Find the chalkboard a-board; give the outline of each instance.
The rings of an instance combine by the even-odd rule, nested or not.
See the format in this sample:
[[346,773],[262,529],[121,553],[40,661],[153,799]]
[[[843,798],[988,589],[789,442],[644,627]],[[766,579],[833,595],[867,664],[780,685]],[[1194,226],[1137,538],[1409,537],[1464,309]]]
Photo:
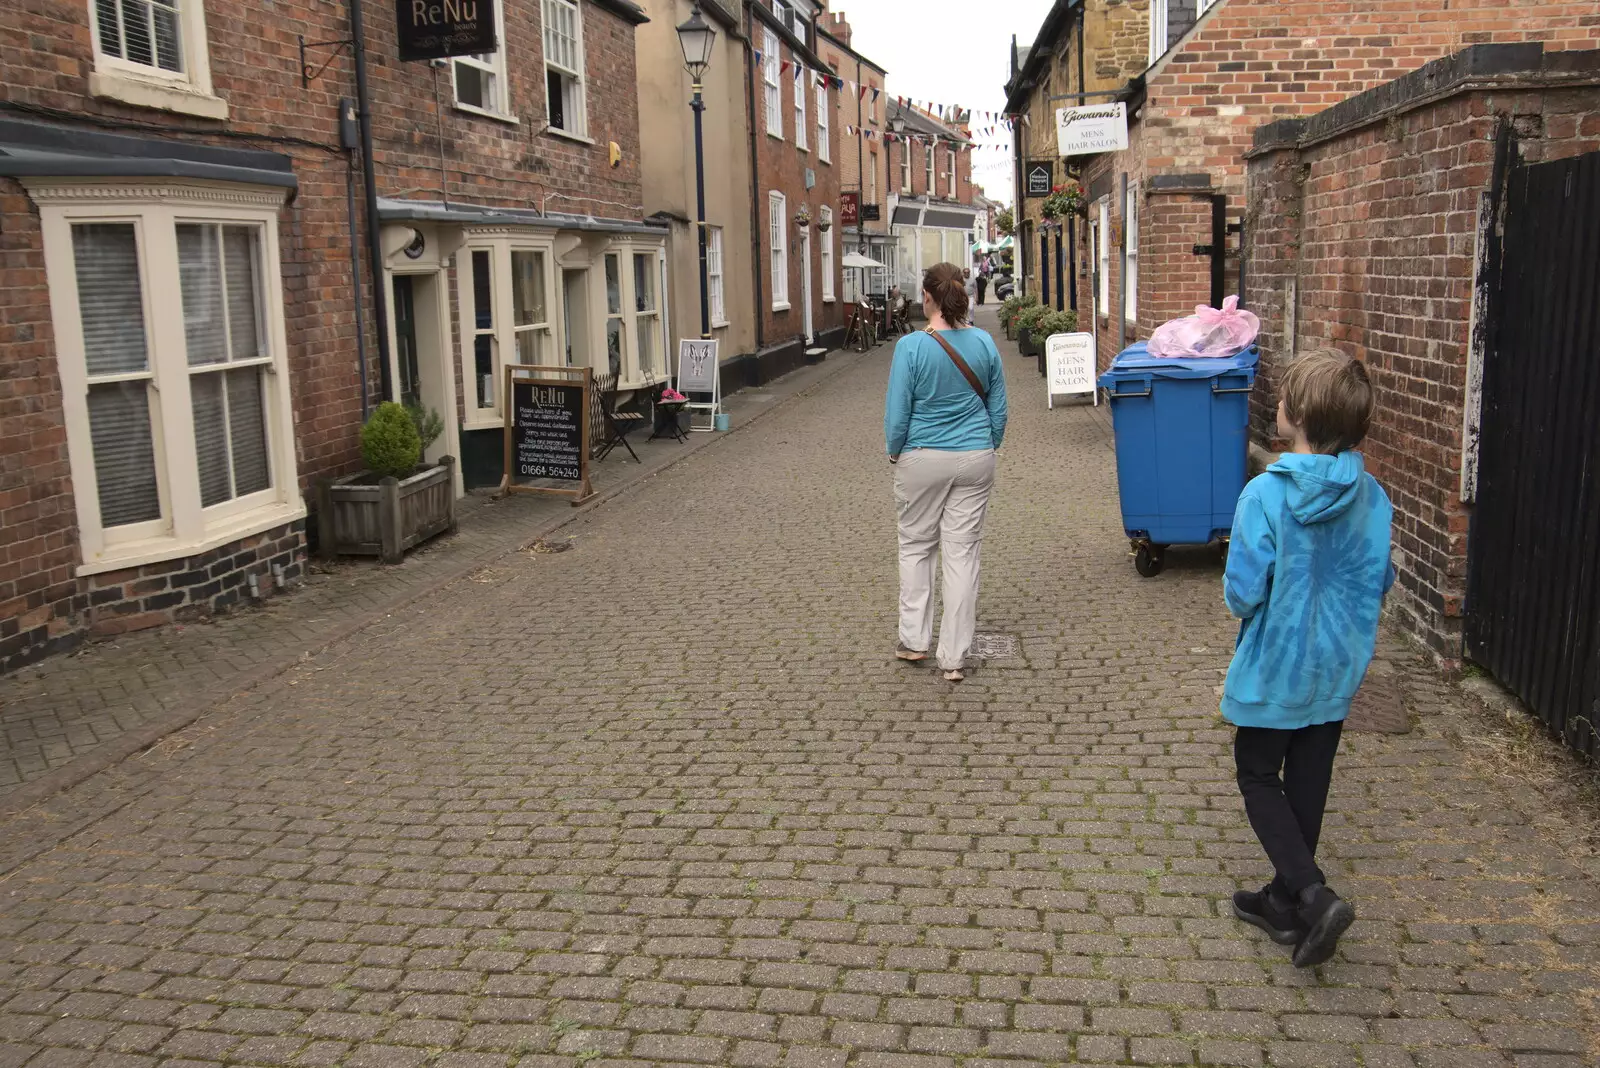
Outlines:
[[504,491],[553,494],[571,497],[575,506],[594,494],[589,481],[589,408],[592,371],[588,368],[548,367],[513,364],[505,368],[506,426]]

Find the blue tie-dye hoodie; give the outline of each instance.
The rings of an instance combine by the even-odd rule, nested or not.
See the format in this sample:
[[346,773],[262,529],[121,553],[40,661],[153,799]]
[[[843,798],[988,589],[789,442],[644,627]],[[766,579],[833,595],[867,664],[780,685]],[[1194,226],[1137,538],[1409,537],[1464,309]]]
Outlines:
[[1383,598],[1395,579],[1390,559],[1392,506],[1379,484],[1365,472],[1361,454],[1351,450],[1337,455],[1286,454],[1246,486],[1237,505],[1223,589],[1229,611],[1243,620],[1234,657],[1227,676],[1221,708],[1225,719],[1239,726],[1292,729],[1344,719],[1373,654]]

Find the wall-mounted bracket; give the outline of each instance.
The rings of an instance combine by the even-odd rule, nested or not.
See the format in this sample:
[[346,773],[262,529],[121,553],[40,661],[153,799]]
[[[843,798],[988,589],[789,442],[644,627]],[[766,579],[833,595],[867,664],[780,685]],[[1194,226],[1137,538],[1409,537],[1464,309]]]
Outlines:
[[[298,35],[300,62],[300,69],[303,89],[309,88],[310,82],[318,78],[339,55],[353,46],[353,40],[349,39],[317,42],[307,42],[302,35]],[[322,64],[313,71],[307,63],[307,50],[332,48],[333,52]]]

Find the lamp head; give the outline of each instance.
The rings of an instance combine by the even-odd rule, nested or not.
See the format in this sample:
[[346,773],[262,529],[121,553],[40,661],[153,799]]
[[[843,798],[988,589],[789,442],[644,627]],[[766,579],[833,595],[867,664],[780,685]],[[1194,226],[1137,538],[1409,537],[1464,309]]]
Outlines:
[[716,31],[703,19],[699,4],[695,2],[688,20],[678,26],[677,30],[687,69],[696,83],[701,82],[704,72],[710,64]]

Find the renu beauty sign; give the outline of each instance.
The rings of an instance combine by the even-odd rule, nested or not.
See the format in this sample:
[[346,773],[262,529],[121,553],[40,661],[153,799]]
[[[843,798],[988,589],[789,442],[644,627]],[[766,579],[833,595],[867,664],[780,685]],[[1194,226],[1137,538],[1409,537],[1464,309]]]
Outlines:
[[395,0],[399,43],[399,58],[404,61],[425,60],[471,54],[491,53],[497,50],[494,0]]

